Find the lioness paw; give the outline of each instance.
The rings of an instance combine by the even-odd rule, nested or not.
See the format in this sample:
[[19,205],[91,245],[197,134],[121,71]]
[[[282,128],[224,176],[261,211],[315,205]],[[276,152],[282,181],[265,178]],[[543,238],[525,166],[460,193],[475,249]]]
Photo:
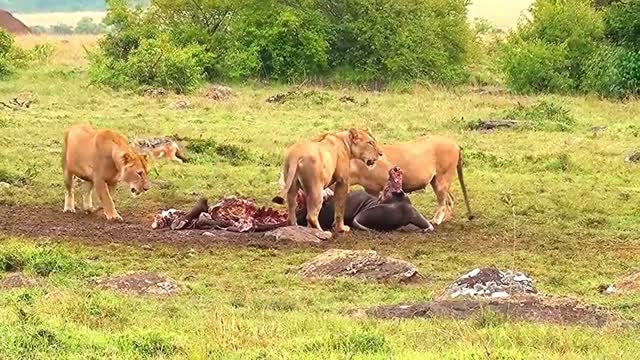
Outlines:
[[337,231],[340,232],[350,232],[350,230],[351,230],[349,226],[344,225],[341,227],[337,228]]
[[111,215],[106,215],[108,221],[118,222],[122,222],[123,220],[123,219],[120,215],[116,213],[117,214]]
[[63,210],[64,213],[74,213],[76,212],[75,208],[71,207],[65,207]]

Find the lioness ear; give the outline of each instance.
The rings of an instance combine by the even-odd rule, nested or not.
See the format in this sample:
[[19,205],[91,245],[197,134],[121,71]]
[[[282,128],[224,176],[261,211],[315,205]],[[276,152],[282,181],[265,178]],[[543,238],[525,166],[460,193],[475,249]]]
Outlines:
[[353,128],[350,128],[349,131],[349,138],[352,140],[356,140],[360,137],[359,136],[357,129]]
[[128,153],[124,153],[122,156],[122,160],[124,165],[128,165],[132,163],[133,161],[133,160],[132,156]]

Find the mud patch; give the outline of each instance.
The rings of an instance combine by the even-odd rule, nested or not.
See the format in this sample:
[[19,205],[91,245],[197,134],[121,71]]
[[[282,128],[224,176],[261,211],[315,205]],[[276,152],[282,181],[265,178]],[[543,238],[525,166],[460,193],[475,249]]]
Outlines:
[[0,289],[6,289],[27,288],[37,286],[38,282],[35,278],[29,277],[24,275],[20,273],[10,273],[1,280],[0,281]]
[[151,272],[135,272],[116,277],[93,280],[96,286],[102,289],[106,289],[128,294],[143,295],[148,295],[169,296],[174,295],[181,289],[175,281],[160,274]]
[[441,300],[453,299],[463,297],[477,297],[500,298],[508,297],[514,295],[536,294],[537,292],[533,279],[522,273],[509,271],[502,271],[496,268],[490,267],[486,268],[477,268],[460,277],[452,284],[447,287],[437,298]]
[[440,317],[451,318],[460,320],[469,318],[487,312],[491,312],[503,315],[511,319],[522,320],[540,323],[547,323],[565,325],[585,325],[599,327],[612,323],[621,322],[620,318],[611,314],[600,308],[582,303],[577,300],[568,298],[552,298],[530,295],[515,298],[505,299],[480,300],[476,299],[459,301],[455,300],[445,300],[421,303],[379,306],[368,309],[352,311],[352,315],[388,319],[436,318]]
[[610,295],[616,294],[617,295],[629,295],[636,294],[640,293],[640,270],[627,276],[620,280],[614,284],[609,285],[603,292]]
[[365,251],[332,249],[314,258],[301,266],[299,270],[299,274],[308,278],[327,278],[350,277],[362,280],[389,283],[400,283],[405,284],[416,283],[426,280],[418,271],[414,265],[405,261],[380,256],[374,251]]

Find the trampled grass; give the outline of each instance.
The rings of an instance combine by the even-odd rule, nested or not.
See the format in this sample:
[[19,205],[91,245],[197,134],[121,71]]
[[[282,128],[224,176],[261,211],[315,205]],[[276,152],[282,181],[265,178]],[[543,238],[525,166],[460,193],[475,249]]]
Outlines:
[[[276,250],[237,246],[201,248],[155,244],[150,249],[137,246],[80,244],[68,239],[28,239],[0,235],[0,270],[21,270],[41,280],[33,289],[0,290],[0,358],[149,358],[294,359],[589,358],[635,358],[640,347],[637,312],[640,296],[606,297],[597,288],[637,269],[640,252],[638,205],[640,190],[636,183],[640,168],[624,162],[625,153],[638,147],[640,103],[618,103],[583,97],[480,95],[471,89],[454,90],[414,88],[399,92],[366,92],[355,89],[319,89],[324,95],[277,105],[265,102],[270,95],[288,90],[287,86],[231,85],[237,95],[227,102],[214,102],[197,93],[156,99],[129,92],[113,92],[89,85],[81,63],[62,61],[25,72],[0,84],[0,101],[29,96],[36,102],[27,110],[0,109],[0,180],[12,186],[0,189],[0,203],[62,208],[63,192],[60,159],[62,129],[81,121],[116,129],[129,137],[172,135],[200,140],[200,151],[188,153],[194,161],[187,166],[155,161],[152,172],[153,190],[136,201],[120,190],[114,200],[125,216],[134,212],[149,214],[163,207],[189,207],[200,194],[213,198],[234,194],[251,197],[266,205],[276,190],[282,151],[297,139],[352,126],[367,126],[385,143],[409,140],[424,134],[445,134],[457,139],[466,151],[465,177],[477,219],[472,222],[465,220],[460,202],[454,219],[431,235],[394,234],[344,241],[344,248],[370,249],[412,262],[431,280],[419,286],[389,286],[345,280],[308,281],[296,276],[295,268],[322,250],[300,246]],[[356,319],[345,313],[349,310],[374,305],[429,300],[461,273],[485,264],[528,272],[544,294],[571,296],[606,307],[632,321],[629,326],[599,329],[523,323],[485,315],[467,321],[437,320],[388,321]],[[90,278],[136,270],[160,271],[177,280],[186,289],[173,298],[125,296],[91,287]],[[543,102],[566,109],[572,118],[564,132],[542,121],[534,128],[486,133],[465,130],[470,121],[494,117]],[[430,217],[436,204],[431,190],[410,195],[418,209]],[[367,105],[343,103],[337,99],[347,93]],[[179,99],[189,101],[191,108],[174,110],[169,105]],[[594,134],[593,126],[607,126],[606,131]],[[457,200],[462,198],[457,182],[454,187]]]

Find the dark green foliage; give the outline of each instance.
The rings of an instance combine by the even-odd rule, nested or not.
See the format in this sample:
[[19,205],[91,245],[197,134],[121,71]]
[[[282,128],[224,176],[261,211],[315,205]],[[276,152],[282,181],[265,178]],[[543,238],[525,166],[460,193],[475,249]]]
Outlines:
[[640,1],[634,0],[622,0],[611,5],[606,9],[606,13],[604,18],[606,27],[606,35],[608,40],[614,44],[621,46],[640,48]]
[[584,85],[585,90],[592,91],[604,96],[615,98],[624,98],[640,94],[640,49],[633,49],[617,46],[603,46],[592,58],[588,65],[588,69]]
[[513,41],[505,46],[502,55],[502,66],[507,78],[509,89],[519,93],[531,93],[548,91],[555,92],[568,92],[575,88],[574,81],[569,74],[569,62],[565,45],[548,44],[540,40],[527,41],[521,40]]
[[[105,22],[114,29],[101,42],[100,52],[92,57],[92,80],[117,88],[121,82],[137,86],[152,83],[165,87],[171,81],[143,80],[129,74],[134,62],[130,59],[143,44],[170,49],[173,54],[186,49],[198,49],[197,54],[190,53],[196,59],[194,68],[185,69],[189,64],[182,64],[185,72],[203,72],[208,80],[258,78],[286,81],[324,78],[359,83],[411,82],[421,80],[452,84],[463,82],[467,76],[468,49],[473,36],[466,20],[466,0],[357,0],[342,2],[323,0],[302,0],[298,1],[270,0],[216,1],[206,2],[154,0],[147,12],[128,8],[125,0],[109,0],[110,10]],[[150,65],[145,57],[140,64]],[[192,86],[182,84],[185,90]],[[153,78],[163,78],[160,73]]]
[[519,25],[517,33],[510,38],[503,51],[502,60],[508,87],[517,92],[540,92],[544,91],[561,92],[574,91],[579,89],[585,73],[586,64],[602,40],[604,32],[602,17],[587,0],[537,0],[531,8],[532,19]]

